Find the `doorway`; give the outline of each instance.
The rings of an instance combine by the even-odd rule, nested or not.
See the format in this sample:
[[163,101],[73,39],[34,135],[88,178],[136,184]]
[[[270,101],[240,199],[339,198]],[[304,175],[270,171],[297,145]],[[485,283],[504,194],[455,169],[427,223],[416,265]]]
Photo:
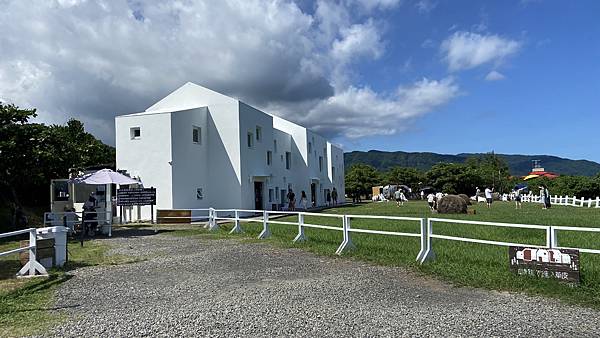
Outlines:
[[316,205],[316,183],[311,183],[311,203],[312,207],[315,207]]
[[254,182],[254,190],[255,206],[255,210],[263,210],[263,182]]

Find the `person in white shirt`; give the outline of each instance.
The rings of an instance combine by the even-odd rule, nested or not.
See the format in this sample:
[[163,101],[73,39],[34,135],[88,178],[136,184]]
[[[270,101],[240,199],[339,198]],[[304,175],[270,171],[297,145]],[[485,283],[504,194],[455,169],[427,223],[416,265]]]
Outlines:
[[432,193],[431,193],[427,195],[427,201],[429,205],[431,211],[432,209],[432,212],[435,208],[435,195]]
[[492,196],[493,189],[491,189],[488,187],[486,187],[485,191],[484,191],[487,204],[487,207],[490,208],[493,201],[493,194]]

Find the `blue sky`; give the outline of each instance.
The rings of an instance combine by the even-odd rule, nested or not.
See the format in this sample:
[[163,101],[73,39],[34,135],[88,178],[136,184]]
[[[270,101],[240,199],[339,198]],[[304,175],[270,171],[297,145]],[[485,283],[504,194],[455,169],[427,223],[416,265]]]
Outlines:
[[65,123],[70,117],[82,120],[89,131],[109,144],[114,144],[114,116],[141,111],[190,80],[320,132],[348,150],[422,151],[443,153],[486,152],[554,155],[600,162],[599,115],[600,99],[600,1],[514,0],[510,1],[410,0],[188,0],[182,1],[124,0],[106,1],[76,0],[5,0],[0,15],[0,101],[38,109],[40,123]]
[[[515,2],[486,2],[475,5],[471,2],[439,1],[434,9],[424,15],[414,8],[411,12],[396,11],[390,14],[389,38],[390,42],[389,53],[380,61],[389,69],[396,69],[396,74],[385,71],[379,63],[364,64],[362,80],[381,90],[387,90],[394,82],[396,77],[415,78],[422,76],[440,77],[449,72],[435,46],[448,37],[449,30],[462,30],[477,31],[478,25],[486,26],[483,31],[516,40],[522,44],[518,51],[496,68],[506,78],[496,81],[485,81],[485,77],[493,68],[489,63],[453,74],[461,88],[461,94],[449,103],[415,121],[408,131],[392,136],[363,138],[354,142],[353,147],[358,150],[378,149],[383,150],[424,151],[448,153],[495,151],[501,153],[549,154],[572,158],[600,161],[600,64],[600,23],[597,16],[600,11],[600,1],[540,1],[527,3]],[[422,42],[431,39],[433,47],[423,49]],[[408,61],[409,67],[402,67]]]

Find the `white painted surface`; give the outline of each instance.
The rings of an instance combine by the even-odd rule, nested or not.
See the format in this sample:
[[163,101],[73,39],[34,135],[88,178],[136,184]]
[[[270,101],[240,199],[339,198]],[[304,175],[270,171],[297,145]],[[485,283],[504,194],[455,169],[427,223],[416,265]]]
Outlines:
[[[271,209],[271,204],[280,204],[289,187],[293,188],[299,203],[301,191],[305,191],[310,201],[310,182],[317,182],[317,206],[325,203],[324,191],[336,187],[340,202],[344,197],[343,170],[343,152],[319,135],[301,126],[261,111],[235,99],[188,82],[143,112],[116,117],[117,170],[126,170],[133,176],[140,176],[145,187],[157,187],[157,209],[232,208],[255,208],[254,182],[263,182],[263,208]],[[201,128],[201,143],[194,143],[192,137],[193,127]],[[130,128],[140,127],[141,136],[132,140]],[[291,152],[291,167],[286,169],[285,152]],[[141,218],[150,219],[149,208],[143,207]],[[253,134],[253,142],[250,148],[247,143],[248,131]],[[272,164],[267,164],[267,151],[272,151]],[[331,170],[332,164],[336,166],[337,181]],[[202,189],[202,199],[197,199],[197,189]],[[323,168],[319,170],[319,157],[323,157]],[[257,126],[261,131],[261,138],[257,140]],[[311,153],[308,153],[308,142],[311,142]],[[134,209],[131,214],[134,219],[137,215]],[[272,190],[271,201],[268,191]]]

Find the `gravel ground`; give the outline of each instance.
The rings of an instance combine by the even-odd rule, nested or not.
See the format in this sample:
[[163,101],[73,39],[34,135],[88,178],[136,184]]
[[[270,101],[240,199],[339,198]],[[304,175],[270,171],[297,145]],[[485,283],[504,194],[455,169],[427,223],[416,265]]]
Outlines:
[[57,307],[70,318],[43,336],[77,337],[88,336],[346,336],[561,336],[567,337],[600,336],[600,322],[598,312],[546,299],[468,288],[458,288],[417,275],[401,268],[380,267],[349,260],[317,256],[300,250],[275,248],[267,244],[225,240],[182,238],[161,234],[146,236],[108,239],[114,252],[147,257],[145,261],[124,265],[80,268],[74,272],[75,277],[63,284],[57,294]]

